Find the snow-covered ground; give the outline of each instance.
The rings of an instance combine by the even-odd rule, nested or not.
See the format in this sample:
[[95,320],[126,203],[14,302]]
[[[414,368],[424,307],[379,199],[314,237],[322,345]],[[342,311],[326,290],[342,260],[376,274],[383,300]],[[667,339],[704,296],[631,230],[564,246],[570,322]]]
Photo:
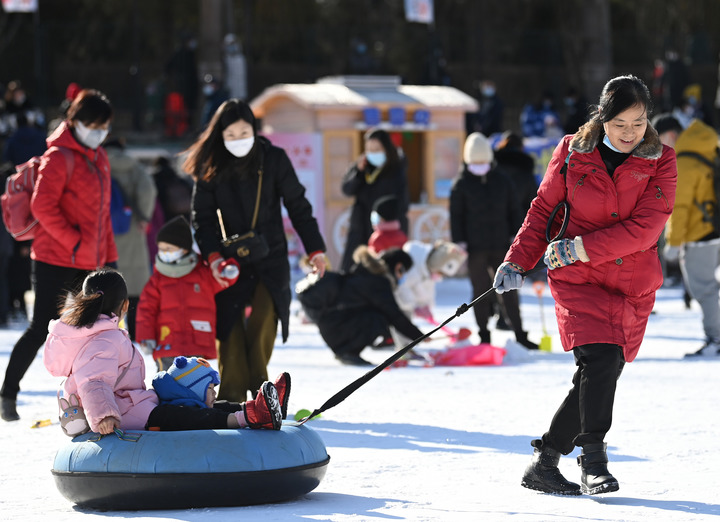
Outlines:
[[[331,457],[326,477],[314,492],[290,502],[249,507],[137,512],[96,512],[78,509],[59,494],[50,475],[55,450],[69,441],[57,425],[30,430],[33,421],[57,418],[55,393],[59,382],[45,371],[39,354],[22,383],[19,405],[20,422],[0,423],[0,520],[36,521],[99,520],[111,517],[159,521],[293,520],[534,521],[664,521],[717,520],[720,515],[720,413],[720,359],[688,361],[681,356],[700,347],[703,338],[697,303],[686,312],[679,288],[661,289],[639,358],[626,367],[618,387],[613,427],[607,437],[611,471],[621,483],[619,492],[599,496],[559,497],[528,491],[518,484],[533,451],[528,442],[542,434],[569,387],[574,368],[572,356],[562,352],[547,290],[543,299],[554,352],[533,354],[531,359],[495,367],[407,368],[384,371],[345,401],[309,424],[321,436]],[[270,367],[272,377],[283,370],[291,371],[293,382],[289,411],[317,408],[336,392],[364,373],[365,369],[338,365],[313,326],[293,318],[289,343],[277,345]],[[464,279],[440,283],[436,319],[452,316],[457,306],[470,300],[470,286]],[[539,341],[542,334],[538,301],[529,284],[522,291],[522,313],[531,339]],[[0,370],[4,371],[11,349],[23,328],[0,331]],[[569,480],[580,481],[575,452],[561,460],[561,470]],[[452,327],[466,326],[477,332],[471,311],[451,323]],[[367,349],[363,355],[377,364],[392,352]],[[494,343],[503,346],[511,334],[494,331]],[[441,347],[442,340],[421,345],[421,351]],[[152,376],[154,364],[147,358],[148,376]]]

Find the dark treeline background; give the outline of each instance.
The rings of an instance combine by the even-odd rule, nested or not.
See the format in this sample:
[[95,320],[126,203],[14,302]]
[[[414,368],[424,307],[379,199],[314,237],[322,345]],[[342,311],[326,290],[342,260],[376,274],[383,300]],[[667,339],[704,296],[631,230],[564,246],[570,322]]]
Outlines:
[[151,87],[164,88],[166,64],[184,36],[196,38],[199,76],[209,73],[222,76],[222,36],[234,32],[242,43],[248,69],[248,99],[275,83],[313,82],[320,76],[343,74],[391,74],[401,76],[405,84],[449,84],[477,98],[477,85],[481,79],[493,79],[506,105],[505,119],[509,128],[515,127],[522,104],[535,100],[544,89],[553,91],[558,101],[570,86],[578,88],[590,101],[595,100],[603,83],[614,74],[633,73],[652,83],[654,62],[674,48],[688,66],[692,82],[701,84],[704,102],[713,105],[718,78],[718,54],[720,50],[720,0],[434,0],[435,22],[432,26],[405,21],[403,0],[62,0],[39,0],[39,14],[0,13],[0,84],[20,78],[32,98],[52,116],[70,81],[106,91],[117,109],[115,125],[128,130],[145,130],[153,124],[145,115],[157,101]]

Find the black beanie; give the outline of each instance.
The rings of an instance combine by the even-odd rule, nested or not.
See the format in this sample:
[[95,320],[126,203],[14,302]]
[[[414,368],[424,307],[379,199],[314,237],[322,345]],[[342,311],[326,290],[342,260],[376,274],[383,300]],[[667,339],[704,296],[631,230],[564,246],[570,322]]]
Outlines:
[[394,221],[398,219],[398,208],[397,197],[390,195],[379,198],[373,205],[373,210],[377,212],[380,217],[386,221]]
[[180,215],[172,219],[163,225],[158,232],[156,239],[158,243],[162,241],[179,247],[191,252],[193,241],[190,226],[184,216]]

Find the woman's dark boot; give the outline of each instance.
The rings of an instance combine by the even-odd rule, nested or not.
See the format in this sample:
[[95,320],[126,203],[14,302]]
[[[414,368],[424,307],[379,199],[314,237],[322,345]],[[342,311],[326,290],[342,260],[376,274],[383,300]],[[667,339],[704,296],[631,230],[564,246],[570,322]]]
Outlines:
[[542,440],[535,440],[531,443],[535,448],[531,462],[526,469],[522,479],[521,485],[526,488],[547,493],[562,495],[581,495],[581,490],[579,485],[566,480],[558,469],[558,465],[561,453],[549,447],[542,447]]
[[583,445],[582,454],[577,457],[578,463],[582,471],[581,476],[582,492],[591,495],[618,491],[619,487],[618,481],[611,475],[607,468],[608,461],[605,443]]
[[1,418],[5,421],[16,421],[20,419],[16,409],[16,400],[4,397],[1,399],[0,414]]

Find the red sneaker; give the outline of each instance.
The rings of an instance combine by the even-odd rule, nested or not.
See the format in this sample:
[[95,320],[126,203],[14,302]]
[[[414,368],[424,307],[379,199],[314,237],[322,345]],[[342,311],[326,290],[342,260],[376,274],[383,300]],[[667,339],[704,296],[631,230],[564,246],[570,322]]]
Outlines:
[[275,388],[277,389],[278,397],[281,407],[282,419],[287,419],[287,408],[291,387],[291,380],[289,372],[284,372],[278,376],[274,383]]
[[261,385],[256,398],[245,403],[244,415],[248,426],[253,429],[263,429],[280,430],[282,425],[282,414],[277,390],[273,384],[267,381]]

